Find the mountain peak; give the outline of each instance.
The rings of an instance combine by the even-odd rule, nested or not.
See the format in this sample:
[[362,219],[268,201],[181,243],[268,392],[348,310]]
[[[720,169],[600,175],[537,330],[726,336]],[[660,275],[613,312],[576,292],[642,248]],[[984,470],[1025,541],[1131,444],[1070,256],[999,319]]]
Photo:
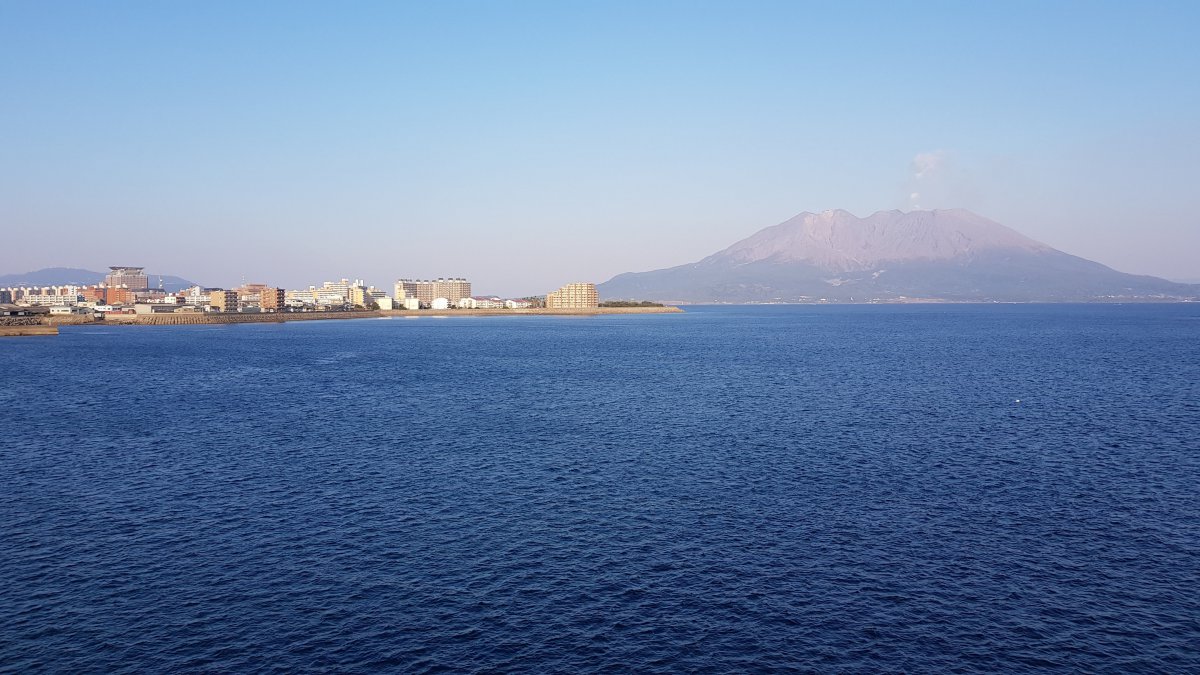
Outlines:
[[966,209],[879,211],[861,219],[839,208],[815,213],[805,212],[764,230],[698,262],[661,270],[621,274],[598,286],[602,297],[683,302],[866,302],[906,300],[914,298],[965,301],[1104,301],[1200,299],[1200,287],[1150,277],[1124,274],[1097,263],[1061,252]]
[[879,211],[865,218],[859,218],[845,210],[833,209],[816,214],[805,212],[775,226],[767,228],[706,259],[706,262],[731,262],[739,264],[762,261],[780,263],[805,262],[833,272],[869,269],[888,262],[964,258],[995,250],[1049,251],[1053,249],[1004,226],[964,209],[901,211]]

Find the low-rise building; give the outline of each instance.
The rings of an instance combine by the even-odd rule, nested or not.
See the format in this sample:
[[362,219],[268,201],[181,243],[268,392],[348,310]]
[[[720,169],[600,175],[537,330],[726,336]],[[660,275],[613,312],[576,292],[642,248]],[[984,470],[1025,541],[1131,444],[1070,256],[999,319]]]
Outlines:
[[478,309],[501,309],[505,307],[504,301],[498,297],[483,297],[477,296],[473,298],[474,302],[474,307]]
[[49,314],[54,315],[89,315],[93,313],[93,309],[89,307],[74,305],[59,305],[49,307]]
[[134,302],[161,303],[167,295],[162,289],[148,289],[146,290],[137,290],[133,291]]
[[0,304],[0,317],[16,317],[39,316],[44,315],[49,313],[49,308],[42,306],[22,306],[10,304]]
[[134,313],[140,315],[175,313],[181,307],[173,304],[159,303],[136,303],[134,306]]

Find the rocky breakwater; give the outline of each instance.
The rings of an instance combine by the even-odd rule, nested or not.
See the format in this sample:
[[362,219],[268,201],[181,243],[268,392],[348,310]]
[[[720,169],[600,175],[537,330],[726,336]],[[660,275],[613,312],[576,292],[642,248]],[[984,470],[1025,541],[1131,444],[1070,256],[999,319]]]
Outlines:
[[0,317],[0,337],[34,336],[41,335],[58,335],[58,326],[44,324],[39,317]]

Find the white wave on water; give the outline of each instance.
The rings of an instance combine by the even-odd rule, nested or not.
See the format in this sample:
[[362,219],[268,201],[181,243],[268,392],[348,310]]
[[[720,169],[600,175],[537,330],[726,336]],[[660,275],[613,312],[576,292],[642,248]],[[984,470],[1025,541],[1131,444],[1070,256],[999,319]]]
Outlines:
[[318,365],[329,365],[358,355],[358,352],[346,351],[334,353],[326,357],[315,360]]

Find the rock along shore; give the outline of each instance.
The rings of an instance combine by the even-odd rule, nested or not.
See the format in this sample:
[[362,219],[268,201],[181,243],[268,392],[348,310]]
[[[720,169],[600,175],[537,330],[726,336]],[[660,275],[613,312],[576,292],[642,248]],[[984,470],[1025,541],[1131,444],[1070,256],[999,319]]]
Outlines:
[[38,336],[47,335],[57,335],[59,331],[57,326],[51,325],[8,325],[0,324],[0,337]]

